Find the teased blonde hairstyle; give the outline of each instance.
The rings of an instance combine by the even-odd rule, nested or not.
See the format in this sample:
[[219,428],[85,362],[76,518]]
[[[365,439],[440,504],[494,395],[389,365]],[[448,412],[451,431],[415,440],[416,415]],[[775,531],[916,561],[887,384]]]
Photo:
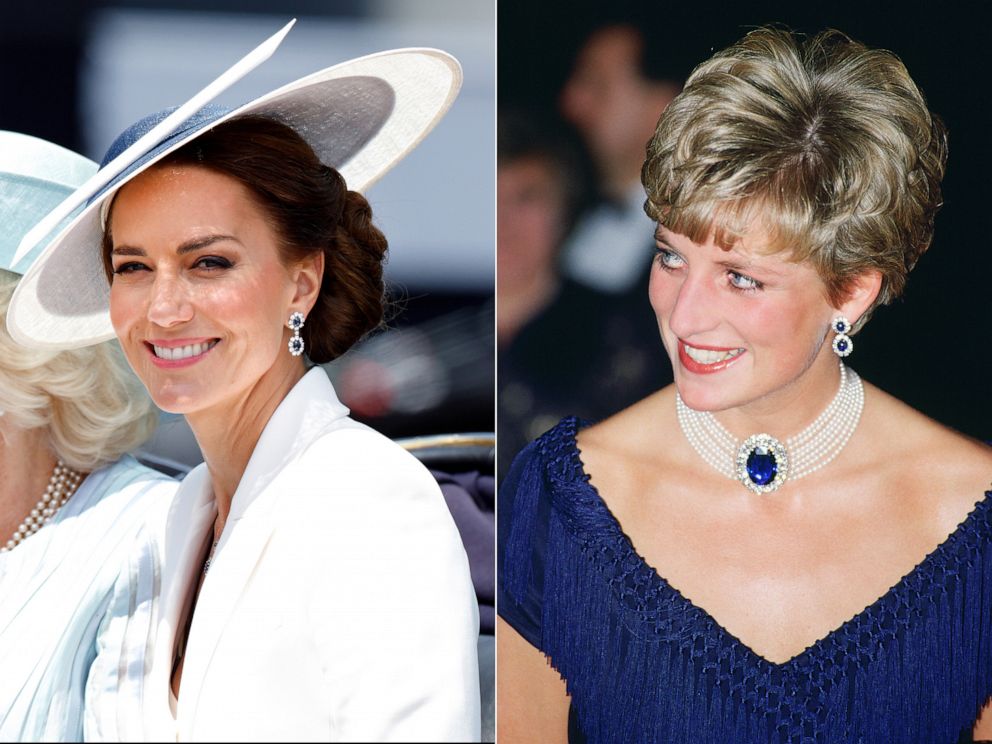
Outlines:
[[154,430],[158,415],[146,392],[128,367],[116,341],[68,351],[33,350],[17,345],[6,331],[5,316],[18,276],[0,270],[0,410],[5,411],[5,418],[23,429],[46,428],[52,452],[73,468],[90,471],[116,460],[122,455],[144,443]]
[[768,252],[786,252],[790,260],[810,262],[826,284],[828,299],[839,305],[856,276],[868,270],[878,270],[883,278],[878,298],[858,322],[859,328],[879,304],[888,304],[903,291],[907,274],[930,245],[947,153],[945,130],[897,57],[889,51],[870,49],[831,29],[806,40],[781,29],[760,28],[695,68],[682,93],[666,109],[650,142],[641,177],[648,194],[645,212],[668,229],[702,243],[710,237],[727,250],[753,225],[768,231]]

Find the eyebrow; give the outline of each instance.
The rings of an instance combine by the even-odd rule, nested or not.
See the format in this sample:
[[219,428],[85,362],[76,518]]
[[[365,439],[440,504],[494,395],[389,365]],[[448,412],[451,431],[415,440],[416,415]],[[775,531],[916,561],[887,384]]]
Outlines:
[[[727,252],[728,258],[715,263],[729,270],[747,272],[754,271],[771,275],[777,277],[781,277],[785,276],[782,272],[768,265],[757,263],[752,259],[743,255],[733,247]],[[654,238],[656,242],[669,246],[671,245],[662,234],[662,229],[659,225],[654,232]]]
[[[217,242],[228,241],[240,242],[237,238],[231,235],[221,234],[213,234],[205,236],[194,238],[179,245],[176,251],[177,255],[182,255],[204,249]],[[111,252],[112,255],[129,256],[146,256],[147,254],[143,248],[131,246],[124,245],[114,247]]]
[[751,261],[743,260],[741,256],[739,260],[723,260],[716,263],[721,266],[730,270],[748,272],[757,271],[758,273],[767,274],[778,277],[784,276],[784,274],[776,269],[765,264],[758,264]]

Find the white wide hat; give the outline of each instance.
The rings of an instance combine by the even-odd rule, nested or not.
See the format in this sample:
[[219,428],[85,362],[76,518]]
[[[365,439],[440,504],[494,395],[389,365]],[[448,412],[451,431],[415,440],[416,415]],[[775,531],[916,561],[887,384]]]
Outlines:
[[96,163],[72,151],[42,139],[16,132],[0,131],[0,269],[22,275],[41,252],[45,243],[39,243],[14,261],[17,249],[23,237],[44,217],[98,171]]
[[[292,127],[313,149],[322,162],[339,170],[350,190],[363,191],[373,184],[417,145],[447,112],[463,81],[460,65],[454,57],[440,50],[415,48],[393,50],[353,59],[309,75],[229,111],[208,102],[243,73],[233,67],[185,105],[144,118],[123,132],[111,147],[95,177],[71,196],[76,207],[85,204],[69,225],[54,237],[21,280],[8,309],[7,324],[11,336],[22,345],[45,348],[75,348],[105,341],[114,335],[109,316],[109,288],[101,256],[104,210],[120,187],[162,158],[214,126],[237,117],[249,115],[270,117]],[[26,240],[17,251],[21,255],[34,248]],[[67,200],[64,211],[71,211],[74,205]],[[52,213],[50,223],[60,216]]]

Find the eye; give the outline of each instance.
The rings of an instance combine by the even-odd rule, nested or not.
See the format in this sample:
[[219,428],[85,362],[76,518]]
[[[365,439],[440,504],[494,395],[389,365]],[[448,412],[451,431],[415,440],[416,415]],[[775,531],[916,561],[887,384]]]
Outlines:
[[683,258],[676,252],[658,245],[657,250],[657,261],[662,268],[667,271],[672,271],[681,268],[685,263]]
[[228,259],[217,256],[205,256],[198,259],[194,262],[193,267],[208,270],[216,270],[229,268],[233,265]]
[[730,284],[736,289],[743,292],[751,292],[759,290],[763,288],[762,283],[744,274],[732,270],[728,272]]
[[139,262],[127,262],[121,264],[113,269],[113,273],[116,275],[124,275],[134,273],[143,270],[149,270],[147,266]]

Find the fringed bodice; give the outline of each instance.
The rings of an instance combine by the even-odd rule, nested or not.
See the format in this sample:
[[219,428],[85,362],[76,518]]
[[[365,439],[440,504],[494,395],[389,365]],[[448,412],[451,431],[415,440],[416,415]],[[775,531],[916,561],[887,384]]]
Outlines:
[[565,680],[579,726],[590,742],[728,743],[805,742],[880,744],[954,743],[968,734],[982,705],[992,693],[992,492],[988,492],[959,527],[907,575],[866,609],[785,663],[773,664],[752,651],[664,580],[639,556],[583,470],[575,440],[579,422],[567,418],[521,453],[500,490],[500,615],[547,656]]

